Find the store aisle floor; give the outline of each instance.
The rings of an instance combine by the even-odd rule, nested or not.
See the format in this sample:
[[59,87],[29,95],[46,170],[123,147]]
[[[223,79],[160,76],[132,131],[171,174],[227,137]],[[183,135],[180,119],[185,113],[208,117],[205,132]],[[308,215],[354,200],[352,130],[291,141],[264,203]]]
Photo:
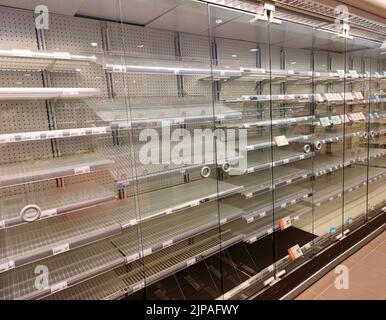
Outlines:
[[[347,300],[351,299],[356,300],[386,300],[386,230],[384,232],[365,246],[348,258],[341,265],[348,267],[348,289],[337,289],[335,283],[338,282],[338,286],[344,283],[341,272],[335,273],[335,269],[331,271],[296,298],[296,300]],[[339,276],[341,281],[335,281]]]

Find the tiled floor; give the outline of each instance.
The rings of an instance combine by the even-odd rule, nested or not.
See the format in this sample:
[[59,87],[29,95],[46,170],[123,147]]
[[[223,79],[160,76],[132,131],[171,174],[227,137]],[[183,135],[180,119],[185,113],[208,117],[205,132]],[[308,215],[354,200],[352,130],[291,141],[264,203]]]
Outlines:
[[345,265],[348,269],[348,289],[337,289],[335,285],[336,279],[341,279],[342,273],[335,273],[335,269],[331,271],[301,294],[295,300],[347,300],[351,299],[356,300],[386,300],[386,231],[380,235],[340,264]]

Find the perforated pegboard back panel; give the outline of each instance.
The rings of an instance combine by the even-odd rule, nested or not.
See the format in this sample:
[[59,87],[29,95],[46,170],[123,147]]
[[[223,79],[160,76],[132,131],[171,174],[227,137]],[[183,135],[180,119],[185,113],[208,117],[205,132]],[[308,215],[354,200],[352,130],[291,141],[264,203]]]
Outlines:
[[15,49],[37,49],[37,41],[35,31],[35,20],[32,11],[14,9],[0,6],[0,48]]
[[[60,15],[54,14],[50,14],[49,29],[45,31],[45,38],[47,50],[60,50],[79,53],[84,52],[91,53],[102,52],[102,45],[101,22],[97,20]],[[97,43],[96,47],[92,46],[91,43]]]

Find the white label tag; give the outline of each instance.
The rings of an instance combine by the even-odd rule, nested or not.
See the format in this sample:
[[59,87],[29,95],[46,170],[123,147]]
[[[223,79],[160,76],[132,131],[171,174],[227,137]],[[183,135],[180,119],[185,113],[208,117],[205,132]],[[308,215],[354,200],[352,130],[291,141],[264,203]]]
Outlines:
[[68,251],[70,248],[68,243],[66,244],[64,244],[60,246],[56,247],[52,249],[53,255],[55,255]]
[[90,167],[88,166],[83,166],[81,167],[75,168],[74,171],[75,174],[82,174],[89,173],[90,171]]
[[61,282],[51,286],[51,293],[53,293],[66,289],[68,285],[67,282],[68,281],[64,281],[62,282]]
[[311,248],[311,243],[308,243],[304,245],[304,249],[307,250]]
[[220,225],[222,225],[226,223],[227,223],[227,218],[223,218],[225,219],[220,220]]
[[0,230],[5,228],[5,222],[6,221],[2,220],[0,222]]
[[165,210],[165,214],[168,215],[172,213],[173,211],[173,210],[169,208]]
[[259,218],[262,218],[266,216],[266,212],[261,212],[259,216],[261,217]]
[[256,236],[249,238],[247,241],[247,243],[251,244],[252,243],[256,241],[257,241],[257,236]]
[[249,217],[251,218],[247,218],[246,222],[247,220],[247,223],[250,223],[254,221],[254,217]]
[[173,245],[173,240],[170,240],[163,243],[163,248],[165,248],[169,247]]

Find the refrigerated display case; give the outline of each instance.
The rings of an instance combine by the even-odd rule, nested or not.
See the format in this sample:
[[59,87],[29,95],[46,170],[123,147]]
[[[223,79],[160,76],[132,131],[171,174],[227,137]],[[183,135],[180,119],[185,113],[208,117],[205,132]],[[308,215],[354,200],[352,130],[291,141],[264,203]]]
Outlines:
[[113,0],[84,1],[68,14],[50,11],[47,29],[37,26],[39,15],[26,3],[19,8],[10,8],[0,0],[0,14],[5,31],[0,40],[0,299],[247,299],[274,285],[362,227],[385,217],[385,157],[386,49],[381,47],[385,32],[374,22],[371,30],[356,29],[353,15],[351,34],[334,32],[332,23],[282,9],[266,12],[268,19],[261,18],[262,3],[178,0]]

